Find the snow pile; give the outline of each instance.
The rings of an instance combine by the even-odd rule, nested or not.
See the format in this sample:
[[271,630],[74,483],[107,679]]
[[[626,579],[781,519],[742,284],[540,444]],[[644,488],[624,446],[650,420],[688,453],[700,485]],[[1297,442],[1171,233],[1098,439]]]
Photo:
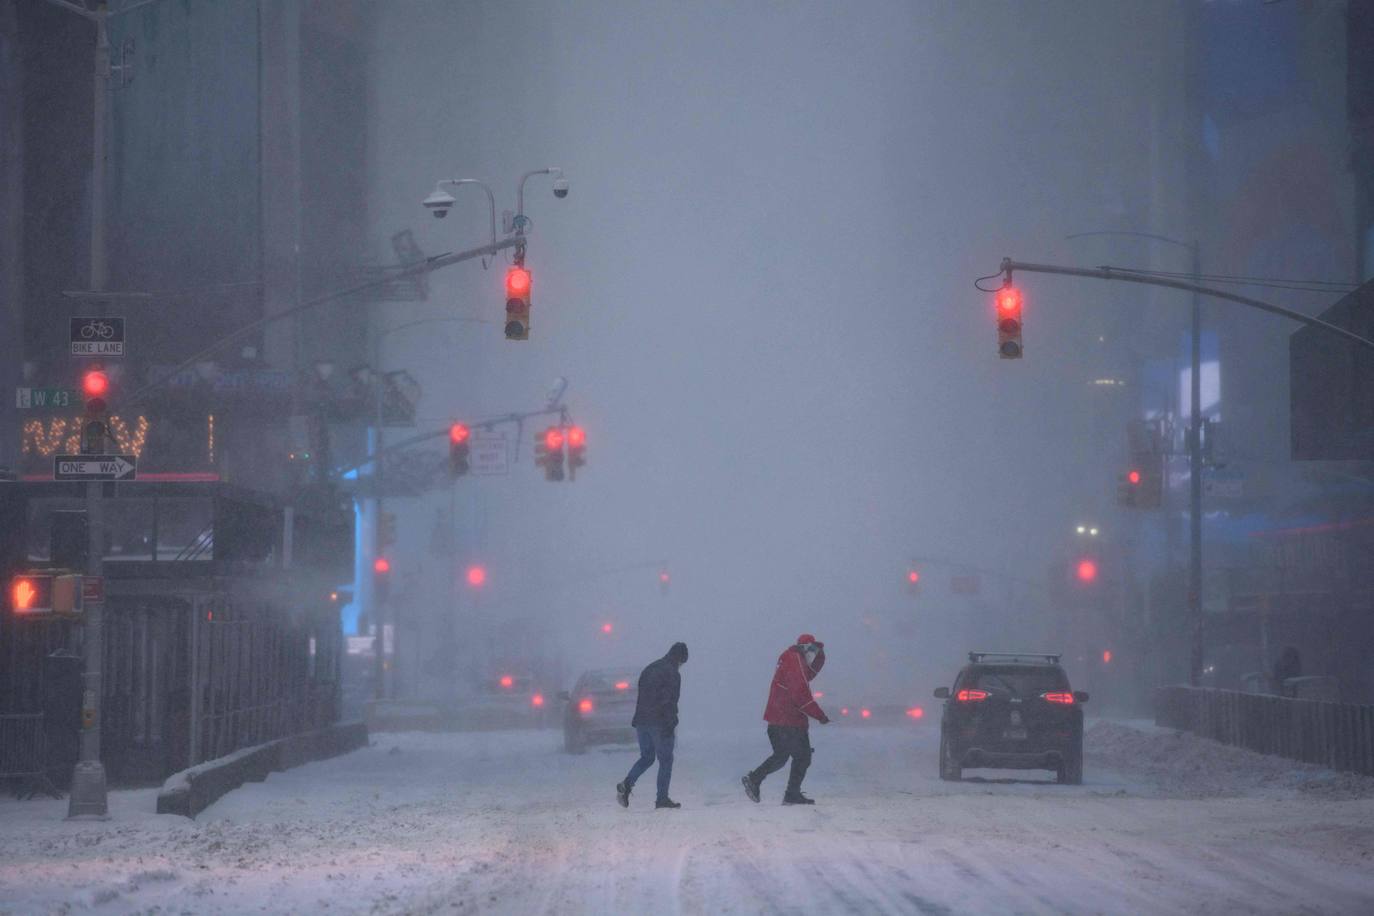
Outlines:
[[1237,796],[1259,792],[1299,793],[1325,799],[1336,800],[1374,797],[1374,778],[1329,770],[1323,767],[1259,753],[1194,735],[1144,724],[1097,721],[1085,731],[1085,754],[1093,766],[1143,775],[1157,791],[1170,796],[1194,798]]

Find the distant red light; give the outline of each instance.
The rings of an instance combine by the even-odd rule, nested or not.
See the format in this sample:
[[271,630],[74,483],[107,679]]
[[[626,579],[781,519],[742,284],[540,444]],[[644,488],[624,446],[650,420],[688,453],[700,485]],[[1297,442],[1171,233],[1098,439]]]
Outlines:
[[956,695],[956,701],[961,702],[976,702],[986,700],[990,694],[986,691],[975,689],[961,689]]
[[908,582],[914,585],[918,583],[920,579],[920,575],[918,571],[913,570],[908,572]]
[[871,712],[868,708],[861,709],[860,714],[862,718],[866,719],[871,717]]
[[630,687],[629,682],[625,681],[620,681],[615,684],[615,688],[618,690],[626,690]]
[[83,391],[86,396],[92,398],[102,397],[107,394],[109,385],[107,375],[101,371],[93,370],[87,372],[83,375],[82,384]]
[[455,444],[460,444],[468,440],[470,436],[470,431],[469,427],[461,423],[454,423],[449,430],[449,437],[451,442]]
[[609,621],[601,626],[601,631],[605,634],[610,634],[613,630],[613,626]]
[[1079,581],[1085,583],[1090,583],[1096,580],[1098,573],[1098,568],[1097,564],[1094,560],[1085,558],[1079,561],[1076,568],[1076,575]]
[[1063,692],[1050,692],[1043,695],[1045,700],[1051,703],[1066,705],[1072,705],[1074,701],[1073,693]]
[[840,711],[842,716],[849,716],[849,707],[842,707]]
[[512,687],[514,683],[513,677],[509,675],[504,675],[499,678],[498,682],[500,686],[505,689],[508,689]]
[[660,572],[659,576],[659,580],[661,583],[666,584],[670,582],[670,577],[669,573],[665,572]]
[[813,691],[813,698],[819,699],[824,697],[824,693],[821,691]]
[[531,284],[531,276],[528,270],[518,267],[513,267],[508,270],[506,280],[507,292],[509,297],[522,297],[529,292]]
[[577,426],[573,426],[567,429],[567,443],[569,448],[583,448],[586,444],[586,434],[583,428]]
[[539,693],[535,693],[531,698],[531,702],[534,707],[542,707],[545,701],[543,695]]
[[921,719],[924,715],[924,711],[922,707],[914,707],[906,710],[906,715],[913,719]]
[[1113,657],[1113,653],[1109,650],[1103,650],[1102,657],[1103,663],[1110,663]]
[[1140,470],[1132,470],[1128,472],[1127,479],[1131,485],[1140,485],[1142,477]]
[[391,571],[391,565],[389,561],[386,557],[378,557],[374,562],[373,566],[375,574],[384,575]]
[[469,585],[475,587],[480,587],[486,582],[486,573],[485,568],[479,565],[475,565],[468,568],[466,575],[466,579]]
[[560,451],[564,447],[565,437],[562,430],[557,427],[550,427],[545,434],[545,447],[547,451],[552,452]]
[[584,715],[589,714],[593,711],[593,702],[591,698],[584,698],[579,701],[578,708],[580,713]]

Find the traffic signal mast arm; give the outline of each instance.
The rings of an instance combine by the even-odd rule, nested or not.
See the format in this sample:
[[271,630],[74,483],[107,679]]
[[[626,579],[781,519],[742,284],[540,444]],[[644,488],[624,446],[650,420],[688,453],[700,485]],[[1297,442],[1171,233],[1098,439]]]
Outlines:
[[1330,323],[1281,306],[1238,294],[1203,286],[1183,280],[1156,276],[1124,268],[1105,266],[1094,268],[1083,268],[1020,262],[1005,257],[1000,265],[1007,284],[1011,283],[1013,273],[1017,271],[1083,277],[1102,280],[1130,282],[1154,286],[1174,288],[1228,301],[1287,318],[1331,333],[1374,351],[1374,341]]

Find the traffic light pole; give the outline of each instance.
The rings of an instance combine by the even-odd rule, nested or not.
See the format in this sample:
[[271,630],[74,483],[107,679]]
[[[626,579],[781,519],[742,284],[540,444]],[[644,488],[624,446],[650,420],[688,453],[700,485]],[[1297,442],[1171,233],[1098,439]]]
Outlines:
[[1017,271],[1081,277],[1178,289],[1192,293],[1190,372],[1190,421],[1187,435],[1190,473],[1190,550],[1187,595],[1191,629],[1189,668],[1190,683],[1196,687],[1200,684],[1205,654],[1205,619],[1202,608],[1202,482],[1201,431],[1201,297],[1208,296],[1284,317],[1324,331],[1374,351],[1374,341],[1330,323],[1272,303],[1200,285],[1200,249],[1195,242],[1191,247],[1193,282],[1108,266],[1087,268],[1019,262],[1004,257],[1001,266],[1007,285],[1011,284],[1013,273]]

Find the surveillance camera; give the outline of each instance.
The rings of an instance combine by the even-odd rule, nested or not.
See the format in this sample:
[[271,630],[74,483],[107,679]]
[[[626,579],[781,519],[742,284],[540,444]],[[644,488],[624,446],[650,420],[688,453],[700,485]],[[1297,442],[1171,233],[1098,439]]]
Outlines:
[[444,218],[455,202],[455,198],[440,187],[436,187],[434,191],[422,202],[425,207],[430,209],[436,218]]
[[569,181],[565,178],[559,177],[553,181],[553,192],[556,198],[562,199],[568,196],[570,188]]

